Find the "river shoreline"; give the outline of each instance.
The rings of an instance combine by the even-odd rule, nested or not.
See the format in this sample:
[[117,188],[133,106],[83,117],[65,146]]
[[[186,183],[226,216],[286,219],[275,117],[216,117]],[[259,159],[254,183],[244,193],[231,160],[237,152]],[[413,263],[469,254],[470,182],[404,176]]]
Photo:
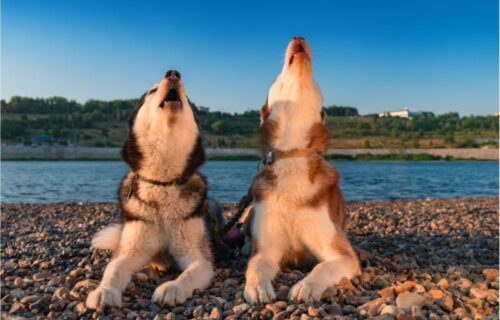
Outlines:
[[[465,148],[463,149],[331,149],[326,152],[326,156],[330,159],[349,160],[492,160],[499,161],[499,155],[498,149],[487,149]],[[120,148],[104,148],[82,147],[54,146],[46,145],[34,147],[33,146],[11,145],[2,145],[1,152],[1,157],[2,161],[7,160],[120,160]],[[219,149],[207,148],[206,152],[208,160],[256,160],[260,158],[259,151],[255,149],[233,148],[235,149]]]
[[[320,303],[293,303],[287,301],[286,296],[291,286],[305,275],[308,270],[292,270],[279,272],[274,285],[279,301],[265,306],[249,306],[241,299],[247,260],[239,256],[219,263],[213,283],[207,290],[198,292],[180,307],[161,307],[149,302],[155,287],[162,282],[174,278],[174,274],[160,272],[160,280],[154,280],[146,269],[135,275],[124,295],[124,308],[95,311],[86,308],[84,304],[87,293],[97,284],[110,257],[109,253],[89,249],[90,238],[105,225],[121,220],[117,204],[109,203],[67,203],[40,205],[36,204],[2,204],[1,246],[2,258],[1,274],[2,282],[2,318],[7,319],[11,316],[74,319],[109,319],[113,318],[170,319],[208,318],[248,319],[257,317],[283,319],[352,319],[356,318],[407,319],[460,319],[465,318],[498,319],[498,197],[444,199],[352,202],[347,204],[348,235],[359,256],[363,271],[361,276],[327,291]],[[224,205],[225,212],[229,217],[234,211],[234,205]],[[407,297],[411,306],[404,305]]]

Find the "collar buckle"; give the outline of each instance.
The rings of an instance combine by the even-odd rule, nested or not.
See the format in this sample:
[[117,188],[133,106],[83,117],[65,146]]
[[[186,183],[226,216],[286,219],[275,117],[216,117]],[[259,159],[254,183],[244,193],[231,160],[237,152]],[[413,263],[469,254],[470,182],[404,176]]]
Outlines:
[[263,161],[262,161],[264,165],[270,165],[274,163],[275,161],[275,149],[272,149],[264,154],[264,156]]

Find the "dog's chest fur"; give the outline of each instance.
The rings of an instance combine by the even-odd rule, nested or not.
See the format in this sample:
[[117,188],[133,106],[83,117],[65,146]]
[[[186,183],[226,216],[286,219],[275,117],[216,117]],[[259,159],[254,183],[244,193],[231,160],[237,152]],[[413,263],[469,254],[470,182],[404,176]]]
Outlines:
[[120,201],[125,219],[128,220],[142,220],[159,224],[166,231],[181,221],[197,215],[201,215],[201,207],[206,198],[207,186],[204,178],[200,174],[196,173],[190,177],[186,183],[181,185],[161,186],[156,185],[136,179],[134,181],[134,173],[129,173],[122,182],[120,189]]

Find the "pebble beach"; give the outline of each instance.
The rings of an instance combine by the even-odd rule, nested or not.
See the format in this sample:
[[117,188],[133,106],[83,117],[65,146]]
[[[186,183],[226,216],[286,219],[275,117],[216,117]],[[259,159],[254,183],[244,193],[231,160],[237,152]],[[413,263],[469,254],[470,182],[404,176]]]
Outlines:
[[[106,224],[121,221],[118,205],[111,203],[80,204],[74,203],[50,204],[1,204],[1,319],[193,319],[395,319],[498,319],[499,300],[499,206],[497,197],[467,198],[370,202],[352,202],[347,204],[348,227],[347,232],[362,264],[362,275],[325,291],[321,302],[295,303],[286,300],[290,288],[307,274],[308,270],[282,270],[274,281],[277,300],[271,304],[254,306],[246,304],[242,296],[247,259],[237,254],[233,258],[219,263],[212,285],[206,290],[197,292],[181,306],[164,307],[151,303],[150,299],[155,288],[165,281],[175,278],[177,274],[152,272],[147,268],[135,274],[123,296],[124,308],[108,308],[98,311],[87,308],[85,302],[88,292],[96,287],[111,256],[109,252],[89,249],[91,237]],[[234,205],[224,205],[227,217],[234,213]]]

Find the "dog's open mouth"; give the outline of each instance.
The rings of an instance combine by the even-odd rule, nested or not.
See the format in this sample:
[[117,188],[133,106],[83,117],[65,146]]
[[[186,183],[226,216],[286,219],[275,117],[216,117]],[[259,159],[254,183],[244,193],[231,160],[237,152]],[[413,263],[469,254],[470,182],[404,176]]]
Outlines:
[[297,44],[293,50],[293,53],[290,58],[289,61],[289,65],[291,65],[293,63],[295,55],[302,54],[306,54],[305,48],[300,44]]
[[161,108],[168,106],[178,107],[182,106],[180,96],[176,88],[171,88],[168,92],[165,98],[160,105]]

